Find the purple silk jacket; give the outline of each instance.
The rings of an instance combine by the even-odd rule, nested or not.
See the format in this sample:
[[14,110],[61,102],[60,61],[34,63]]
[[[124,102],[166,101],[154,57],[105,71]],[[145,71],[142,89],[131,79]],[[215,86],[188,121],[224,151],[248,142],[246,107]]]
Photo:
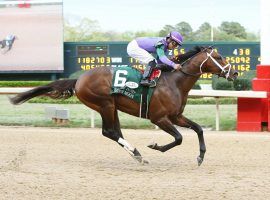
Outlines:
[[158,56],[157,59],[158,63],[163,63],[172,67],[173,69],[175,65],[175,63],[168,59],[168,58],[165,54],[168,50],[167,41],[166,43],[166,38],[158,37],[140,37],[135,39],[137,42],[139,47],[143,49],[152,54],[157,54],[157,48],[164,49],[164,54],[160,55],[156,55]]

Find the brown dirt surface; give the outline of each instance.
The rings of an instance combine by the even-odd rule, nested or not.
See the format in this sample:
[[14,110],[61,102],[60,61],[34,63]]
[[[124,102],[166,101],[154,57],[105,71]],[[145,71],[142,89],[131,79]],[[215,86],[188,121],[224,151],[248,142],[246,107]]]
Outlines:
[[123,134],[129,143],[135,146],[150,163],[146,165],[137,164],[125,150],[112,141],[102,136],[100,129],[37,128],[29,127],[0,127],[0,199],[92,199],[159,199],[163,200],[180,199],[260,199],[264,200],[269,198],[270,190],[270,136],[269,132],[259,133],[217,132],[205,131],[205,138],[207,150],[204,162],[199,168],[195,160],[199,152],[197,135],[192,131],[185,129],[180,129],[184,139],[182,145],[163,153],[145,147],[154,140],[159,144],[165,144],[173,140],[171,136],[159,130],[123,130]]

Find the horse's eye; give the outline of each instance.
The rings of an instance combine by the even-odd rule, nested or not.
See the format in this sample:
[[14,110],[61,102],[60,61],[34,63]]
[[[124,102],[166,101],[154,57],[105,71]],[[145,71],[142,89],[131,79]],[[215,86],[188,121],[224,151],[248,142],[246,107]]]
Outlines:
[[217,60],[222,60],[223,59],[222,56],[218,55],[220,56],[217,56]]

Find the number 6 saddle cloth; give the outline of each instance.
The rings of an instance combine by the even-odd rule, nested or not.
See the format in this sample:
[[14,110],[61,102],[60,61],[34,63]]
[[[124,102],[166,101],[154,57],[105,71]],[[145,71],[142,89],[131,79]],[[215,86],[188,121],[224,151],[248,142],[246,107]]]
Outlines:
[[[120,94],[128,97],[139,103],[140,103],[141,107],[142,107],[144,103],[146,107],[146,116],[142,116],[140,111],[140,117],[142,117],[147,118],[147,114],[148,106],[155,88],[153,87],[150,88],[141,86],[140,82],[142,78],[142,71],[140,71],[132,67],[117,67],[115,68],[114,68],[111,92],[111,94]],[[156,82],[157,82],[161,74],[161,70],[155,68],[151,75],[150,79]]]

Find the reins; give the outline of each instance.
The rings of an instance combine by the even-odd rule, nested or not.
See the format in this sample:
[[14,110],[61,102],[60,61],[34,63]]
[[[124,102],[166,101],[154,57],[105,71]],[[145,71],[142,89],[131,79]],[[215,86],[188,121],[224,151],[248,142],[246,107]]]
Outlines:
[[[185,63],[186,63],[191,60],[191,59],[195,57],[200,53],[201,53],[207,49],[208,48],[204,48],[204,49],[198,52],[189,58],[184,61],[185,62],[180,63],[184,68]],[[197,77],[197,76],[202,74],[203,73],[192,74],[187,72],[182,69],[180,70],[183,74],[195,77]]]
[[[219,75],[219,77],[222,73],[224,74],[226,79],[228,79],[230,71],[231,71],[231,66],[228,62],[228,64],[224,66],[221,66],[212,56],[213,51],[214,53],[214,49],[212,49],[210,53],[206,52],[207,56],[205,60],[201,62],[199,69],[200,67],[200,72],[196,74],[192,74],[187,72],[182,69],[180,71],[186,75],[192,76],[195,77],[204,73],[202,70],[203,64],[210,58],[216,65],[218,67],[221,69],[221,73],[217,75]],[[195,57],[200,53],[201,53],[210,48],[210,47],[206,48],[205,48],[199,52],[198,52],[183,62],[179,64],[183,65],[181,66],[184,66],[186,62],[190,61],[191,59]],[[228,66],[229,69],[227,71],[225,70]]]

